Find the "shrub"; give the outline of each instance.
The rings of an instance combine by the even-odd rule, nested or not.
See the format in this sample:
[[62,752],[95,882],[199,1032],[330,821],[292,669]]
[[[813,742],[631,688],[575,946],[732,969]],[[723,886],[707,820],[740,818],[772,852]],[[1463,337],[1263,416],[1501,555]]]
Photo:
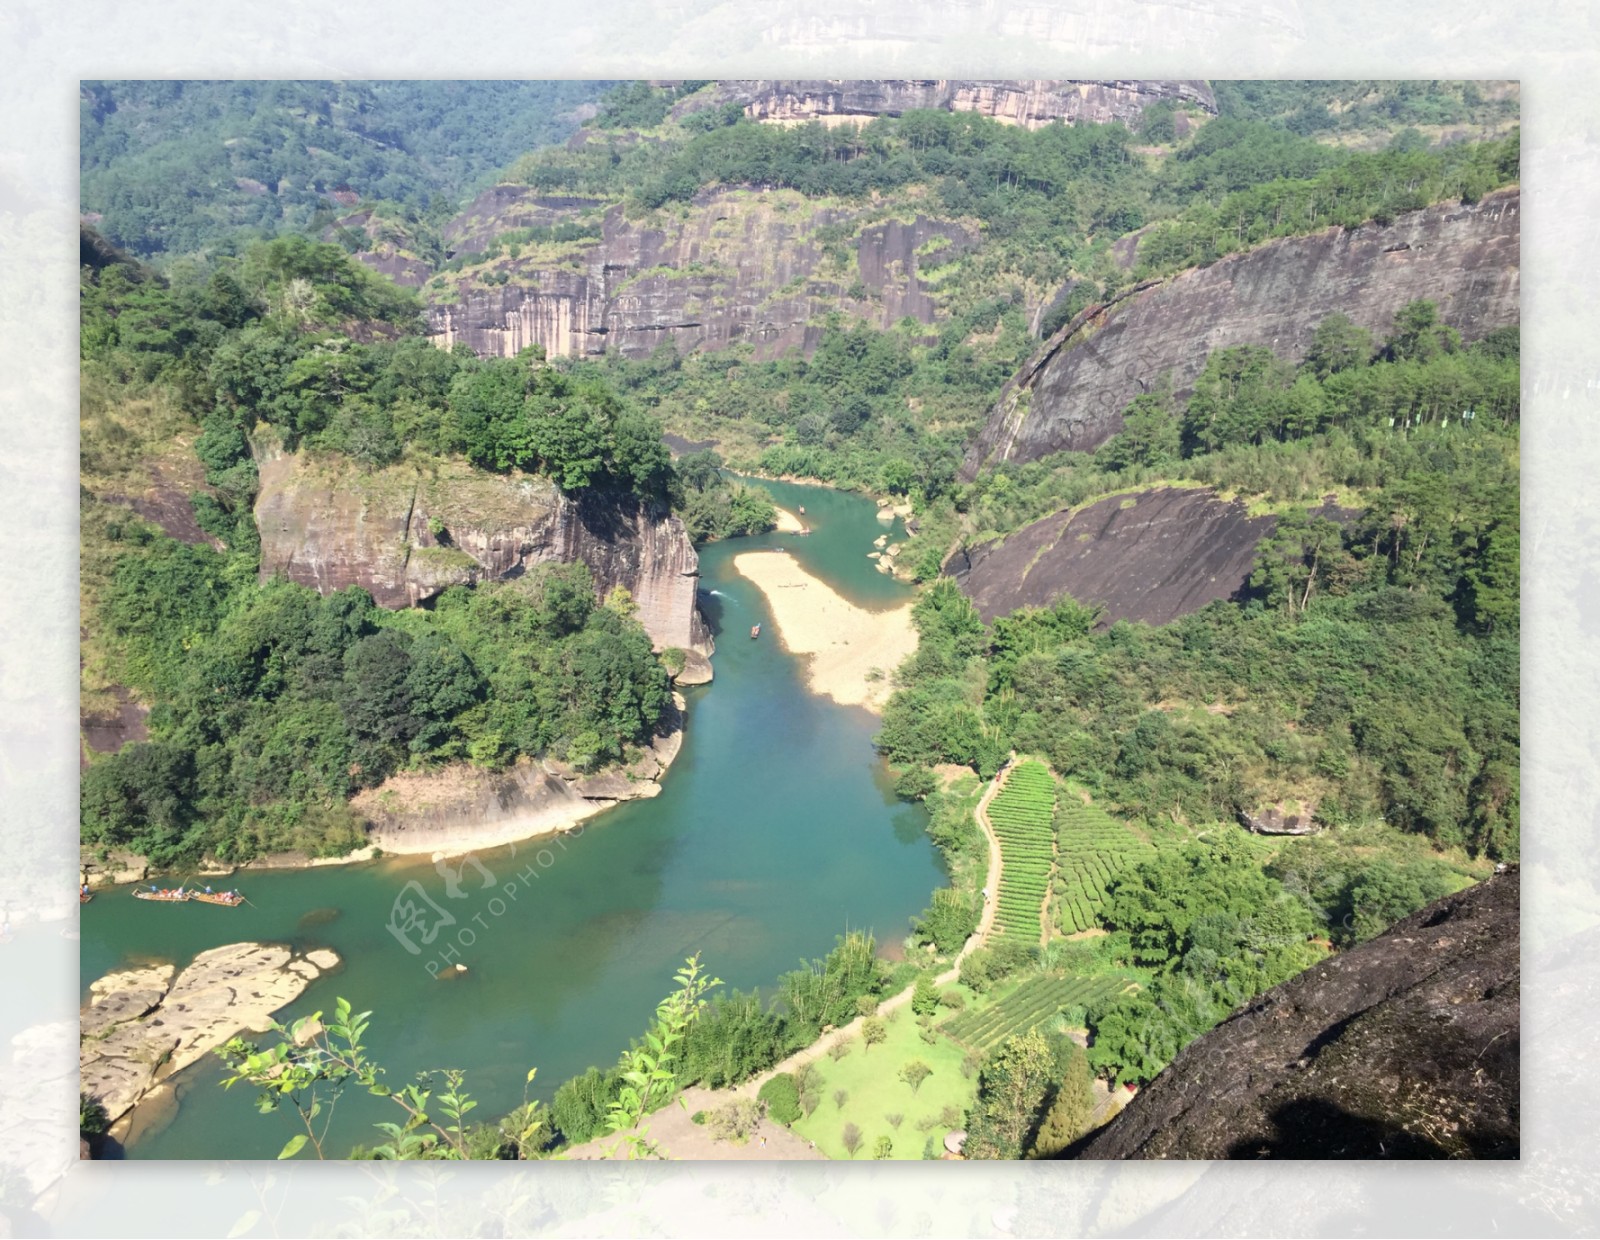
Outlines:
[[851,1122],[844,1125],[841,1134],[841,1140],[848,1153],[853,1158],[861,1146],[863,1139],[860,1129],[855,1123]]
[[720,1107],[709,1116],[708,1126],[714,1139],[743,1144],[758,1125],[761,1117],[761,1109],[757,1101],[747,1098],[737,1098]]

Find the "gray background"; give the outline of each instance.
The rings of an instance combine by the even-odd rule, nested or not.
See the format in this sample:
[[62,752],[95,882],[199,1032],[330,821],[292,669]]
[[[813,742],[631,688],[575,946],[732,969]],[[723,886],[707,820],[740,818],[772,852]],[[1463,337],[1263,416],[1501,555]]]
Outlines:
[[[1375,1235],[1593,1234],[1597,1230],[1596,1077],[1600,862],[1593,847],[1600,579],[1587,546],[1596,529],[1596,275],[1600,212],[1596,207],[1595,13],[1588,7],[1530,4],[1178,0],[811,0],[804,4],[688,0],[468,6],[418,2],[219,4],[211,0],[9,0],[0,10],[0,330],[0,842],[0,901],[16,935],[0,948],[0,1028],[23,1031],[0,1049],[0,1207],[17,1235],[427,1234],[940,1235],[1190,1234]],[[804,76],[1520,78],[1524,85],[1524,347],[1525,850],[1524,1161],[1497,1166],[1109,1164],[471,1165],[78,1164],[70,1114],[76,1086],[76,763],[75,364],[76,80],[85,77],[650,77]]]

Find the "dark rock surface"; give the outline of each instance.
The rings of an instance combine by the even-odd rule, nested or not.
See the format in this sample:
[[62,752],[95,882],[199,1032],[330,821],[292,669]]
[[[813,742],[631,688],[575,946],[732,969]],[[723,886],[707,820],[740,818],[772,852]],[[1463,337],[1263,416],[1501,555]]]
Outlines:
[[585,562],[592,571],[598,598],[620,585],[631,593],[641,622],[657,646],[711,651],[711,638],[697,610],[698,558],[679,518],[647,511],[630,500],[589,493],[578,500],[562,495],[548,479],[534,476],[484,474],[456,461],[425,471],[403,465],[363,474],[346,463],[265,449],[258,450],[261,483],[254,511],[261,537],[261,578],[279,574],[324,593],[359,584],[386,608],[414,605],[453,585],[517,577],[537,562]]
[[1033,129],[1058,121],[1077,123],[1138,122],[1145,108],[1164,100],[1180,101],[1215,115],[1216,103],[1208,83],[1201,81],[1081,80],[980,80],[880,79],[872,80],[732,80],[717,83],[715,89],[684,100],[674,108],[675,117],[736,101],[744,106],[745,114],[757,120],[791,122],[817,121],[856,122],[878,116],[896,116],[911,110],[942,110],[974,113]]
[[1520,1150],[1520,874],[1513,868],[1459,894],[1441,899],[1400,922],[1379,938],[1340,954],[1266,993],[1187,1048],[1105,1128],[1069,1148],[1065,1156],[1086,1159],[1348,1158],[1352,1159],[1517,1158]]
[[[816,348],[822,316],[835,310],[886,329],[908,316],[931,326],[942,313],[918,273],[924,257],[916,251],[937,237],[947,242],[932,261],[944,264],[976,241],[960,224],[927,216],[860,223],[843,268],[827,263],[818,229],[850,224],[870,208],[848,211],[817,205],[790,191],[732,189],[703,192],[681,218],[670,213],[631,221],[618,206],[605,211],[600,239],[565,250],[559,262],[528,254],[494,260],[495,287],[454,275],[445,294],[430,294],[429,334],[441,346],[466,345],[481,355],[511,356],[536,343],[549,355],[581,356],[614,351],[641,358],[669,340],[682,352],[750,342],[761,359]],[[519,227],[576,219],[593,205],[588,199],[553,199],[528,187],[496,186],[479,197],[446,231],[459,248],[482,247],[498,234]]]
[[1247,583],[1258,542],[1274,527],[1274,516],[1250,517],[1240,501],[1223,502],[1210,489],[1165,487],[1129,495],[1110,496],[1077,511],[1065,510],[1035,522],[1001,540],[979,544],[955,555],[945,566],[987,621],[1023,606],[1048,606],[1064,595],[1105,607],[1104,624],[1123,619],[1163,624],[1217,600],[1234,598]]
[[1488,195],[1475,205],[1441,204],[1401,215],[1391,225],[1370,224],[1280,240],[1159,281],[1138,285],[1105,307],[1092,307],[1053,336],[1006,387],[963,461],[961,476],[968,479],[992,461],[1028,461],[1062,450],[1091,451],[1121,429],[1122,408],[1170,371],[1179,397],[1186,396],[1211,350],[1254,343],[1296,362],[1304,356],[1316,325],[1328,314],[1340,311],[1381,339],[1391,327],[1395,310],[1418,297],[1436,301],[1442,317],[1470,341],[1520,320],[1520,193],[1508,188]]

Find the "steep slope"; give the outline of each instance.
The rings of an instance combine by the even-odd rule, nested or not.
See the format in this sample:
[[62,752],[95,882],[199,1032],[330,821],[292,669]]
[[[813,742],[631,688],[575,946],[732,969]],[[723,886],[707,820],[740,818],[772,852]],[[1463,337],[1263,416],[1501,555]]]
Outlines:
[[1087,1159],[1160,1158],[1517,1158],[1520,1146],[1520,874],[1514,869],[1425,907],[1370,942],[1338,955],[1268,992],[1188,1047],[1103,1130],[1069,1149],[1066,1156]]
[[932,325],[940,309],[919,271],[923,248],[932,242],[944,263],[976,241],[974,229],[904,206],[897,216],[869,216],[869,206],[812,200],[792,191],[712,190],[700,193],[686,214],[630,220],[619,205],[602,211],[594,199],[550,197],[528,187],[498,186],[480,196],[444,233],[454,250],[471,253],[509,230],[587,223],[598,237],[530,248],[518,257],[503,256],[429,289],[429,335],[443,347],[465,344],[481,355],[513,356],[527,345],[541,345],[548,355],[578,356],[614,351],[637,359],[669,340],[682,352],[749,341],[762,359],[815,348],[823,315],[835,310],[885,329],[907,317]]
[[[262,449],[259,453],[261,485],[254,511],[261,536],[261,578],[281,575],[326,594],[353,584],[366,589],[381,606],[402,608],[428,599],[452,585],[517,577],[534,563],[583,561],[590,567],[600,599],[618,586],[628,589],[639,609],[639,619],[657,646],[710,653],[710,636],[696,608],[698,558],[679,518],[650,513],[629,501],[592,493],[573,500],[543,477],[484,474],[459,462],[427,471],[401,464],[365,475],[344,462]],[[690,681],[710,674],[705,658],[691,658]]]
[[989,462],[1026,462],[1062,450],[1091,451],[1120,430],[1122,408],[1170,371],[1179,396],[1186,395],[1211,350],[1245,344],[1265,345],[1284,358],[1302,358],[1318,322],[1337,311],[1382,337],[1399,307],[1420,297],[1437,302],[1441,315],[1469,341],[1519,320],[1520,192],[1514,188],[1490,193],[1475,205],[1444,203],[1402,215],[1389,225],[1370,223],[1354,229],[1331,228],[1310,236],[1281,239],[1164,280],[1138,285],[1104,307],[1092,307],[1055,334],[1002,392],[984,428],[967,451],[960,475],[970,480]]
[[1217,102],[1205,81],[1073,80],[975,80],[881,79],[877,80],[739,80],[719,82],[713,88],[681,100],[672,110],[675,118],[734,102],[742,105],[746,116],[763,121],[789,123],[857,124],[878,116],[896,116],[908,111],[934,109],[976,114],[1031,129],[1054,123],[1106,123],[1117,120],[1135,126],[1146,107],[1165,101],[1180,102],[1215,115]]
[[954,577],[987,622],[1023,606],[1048,606],[1064,595],[1105,608],[1104,621],[1134,620],[1161,625],[1217,600],[1233,598],[1247,583],[1258,541],[1272,529],[1275,517],[1250,517],[1240,501],[1223,502],[1210,489],[1166,487],[1104,498],[1079,510],[1064,510],[1029,525],[1003,539],[982,543],[958,553],[945,565],[945,574]]

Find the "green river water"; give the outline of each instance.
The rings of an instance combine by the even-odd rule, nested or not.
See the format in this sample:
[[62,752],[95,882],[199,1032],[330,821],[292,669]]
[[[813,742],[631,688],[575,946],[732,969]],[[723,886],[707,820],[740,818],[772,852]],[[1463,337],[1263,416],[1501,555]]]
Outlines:
[[[396,859],[308,870],[245,872],[232,880],[252,902],[239,910],[137,901],[124,889],[107,890],[81,909],[81,986],[130,961],[165,960],[181,966],[207,948],[248,939],[335,950],[343,965],[311,986],[279,1019],[330,1008],[337,994],[374,1013],[367,1042],[395,1085],[426,1068],[462,1068],[484,1119],[520,1103],[529,1067],[539,1071],[529,1096],[547,1098],[561,1081],[593,1064],[605,1066],[642,1030],[683,958],[695,952],[730,987],[768,986],[803,957],[822,956],[847,927],[873,930],[881,943],[894,948],[944,876],[919,809],[897,801],[871,744],[876,718],[807,693],[802,665],[775,642],[763,597],[730,567],[732,555],[771,544],[789,548],[810,571],[859,604],[874,609],[906,601],[909,589],[875,570],[866,554],[886,528],[869,500],[819,487],[762,482],[785,507],[805,506],[813,535],[738,539],[701,550],[702,604],[718,638],[714,684],[689,690],[685,744],[656,799],[628,803],[590,820],[575,835],[479,853],[496,889],[469,868],[458,900],[445,897],[444,880],[427,859]],[[126,1151],[131,1158],[272,1158],[299,1126],[286,1115],[259,1115],[248,1087],[223,1090],[214,1058],[177,1076],[177,1109],[143,1118]],[[389,931],[391,907],[412,880],[458,917],[456,947],[467,974],[442,980],[429,971],[451,931],[414,956]],[[349,1095],[339,1103],[330,1151],[375,1141],[374,1120],[391,1118],[381,1100]],[[511,881],[520,892],[497,913],[489,900]],[[757,621],[766,626],[759,642],[746,636]]]

